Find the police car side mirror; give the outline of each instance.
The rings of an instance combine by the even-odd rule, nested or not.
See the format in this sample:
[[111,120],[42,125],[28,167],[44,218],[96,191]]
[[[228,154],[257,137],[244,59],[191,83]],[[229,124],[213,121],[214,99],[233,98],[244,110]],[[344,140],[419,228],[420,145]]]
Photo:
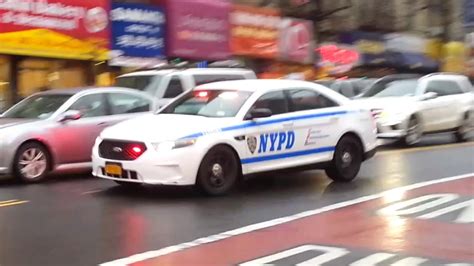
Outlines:
[[249,120],[259,118],[263,118],[272,116],[272,112],[270,109],[266,108],[255,108],[257,109],[252,109],[249,114],[248,118]]

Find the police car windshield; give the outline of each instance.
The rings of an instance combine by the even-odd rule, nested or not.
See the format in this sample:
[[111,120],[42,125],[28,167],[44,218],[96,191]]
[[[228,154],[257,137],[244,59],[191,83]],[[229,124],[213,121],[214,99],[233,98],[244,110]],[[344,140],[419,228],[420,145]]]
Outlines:
[[222,90],[198,90],[189,92],[159,113],[166,114],[175,114],[194,115],[210,117],[234,117],[251,94],[251,92]]

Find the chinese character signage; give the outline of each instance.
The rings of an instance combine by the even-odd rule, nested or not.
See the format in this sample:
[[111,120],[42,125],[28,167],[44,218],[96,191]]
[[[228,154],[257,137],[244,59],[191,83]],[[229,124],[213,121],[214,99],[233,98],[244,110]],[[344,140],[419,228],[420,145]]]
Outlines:
[[319,46],[316,50],[317,56],[318,58],[317,63],[318,67],[323,68],[331,74],[341,74],[350,71],[354,67],[359,65],[360,55],[356,48],[352,46],[348,45],[334,44],[330,43],[326,43]]
[[314,49],[313,32],[313,26],[312,21],[289,18],[284,18],[280,27],[279,40],[278,42],[280,58],[286,61],[308,64],[313,62]]
[[278,55],[278,45],[277,45],[281,20],[280,13],[277,9],[252,7],[248,6],[234,5],[232,11],[230,18],[231,28],[231,49],[233,54],[246,56],[250,56],[262,58],[275,59]]
[[112,25],[112,47],[110,63],[112,65],[124,66],[151,67],[161,63],[164,56],[164,34],[165,16],[163,10],[157,7],[148,6],[140,4],[131,4],[113,3],[110,14],[110,18]]
[[109,43],[109,24],[108,20],[109,0],[86,1],[82,0],[0,0],[0,53],[10,54],[78,59],[97,60],[107,60]]
[[205,60],[223,60],[228,59],[231,55],[229,45],[229,21],[230,5],[227,1],[213,0],[170,0],[166,2],[167,12],[167,46],[168,56],[181,57],[190,59]]

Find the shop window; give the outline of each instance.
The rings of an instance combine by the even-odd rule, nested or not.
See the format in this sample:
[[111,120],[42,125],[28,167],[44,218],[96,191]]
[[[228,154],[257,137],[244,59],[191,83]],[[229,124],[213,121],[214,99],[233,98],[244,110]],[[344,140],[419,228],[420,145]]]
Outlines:
[[4,111],[11,105],[11,91],[9,79],[10,73],[9,74],[10,63],[7,57],[4,57],[0,56],[0,113]]
[[88,82],[87,74],[90,67],[90,62],[71,60],[61,60],[45,59],[29,58],[19,62],[18,93],[21,98],[26,97],[36,92],[53,88],[61,89],[79,87],[85,86]]

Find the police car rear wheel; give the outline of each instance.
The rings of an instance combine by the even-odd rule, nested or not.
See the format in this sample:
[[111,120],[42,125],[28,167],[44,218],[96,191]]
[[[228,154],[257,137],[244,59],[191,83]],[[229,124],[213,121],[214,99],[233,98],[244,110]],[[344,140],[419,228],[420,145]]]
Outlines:
[[326,173],[328,177],[335,181],[340,182],[348,182],[353,180],[357,175],[360,169],[363,159],[363,149],[359,141],[355,137],[351,136],[344,136],[337,144],[333,159],[330,167],[326,169]]
[[223,146],[217,146],[209,151],[207,155],[204,158],[199,169],[197,180],[197,185],[205,194],[216,196],[228,193],[235,185],[238,179],[240,173],[238,160],[230,148]]

